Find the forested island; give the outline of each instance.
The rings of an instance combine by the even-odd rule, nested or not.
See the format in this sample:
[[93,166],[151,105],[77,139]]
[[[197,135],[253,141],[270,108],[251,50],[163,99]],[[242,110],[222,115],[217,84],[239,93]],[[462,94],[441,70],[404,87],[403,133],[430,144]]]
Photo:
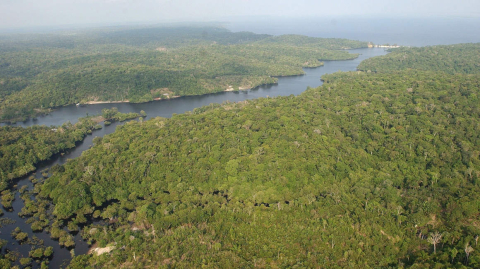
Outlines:
[[272,36],[245,32],[233,33],[221,27],[157,27],[141,28],[132,28],[111,28],[47,34],[0,36],[0,120],[12,122],[19,121],[49,112],[53,108],[70,104],[117,101],[138,103],[181,96],[206,94],[228,90],[249,89],[260,85],[276,83],[276,77],[303,74],[302,67],[317,67],[323,65],[322,60],[348,60],[358,56],[341,50],[366,47],[369,43],[342,39],[315,38],[296,35]]
[[[360,65],[358,72],[341,72],[323,76],[324,85],[309,89],[299,96],[264,98],[237,103],[215,104],[173,117],[127,122],[111,135],[95,139],[93,147],[81,156],[51,170],[52,176],[37,182],[22,213],[37,230],[46,230],[64,246],[71,247],[74,243],[70,234],[79,230],[92,246],[91,254],[74,256],[68,268],[131,268],[154,267],[288,268],[292,267],[323,268],[357,267],[374,268],[480,268],[480,252],[477,245],[480,232],[480,158],[480,113],[478,97],[480,93],[480,68],[472,60],[480,54],[477,43],[421,48],[400,48],[387,55],[367,60]],[[1,264],[9,267],[11,257],[3,257]],[[107,220],[102,224],[93,224],[98,219]]]

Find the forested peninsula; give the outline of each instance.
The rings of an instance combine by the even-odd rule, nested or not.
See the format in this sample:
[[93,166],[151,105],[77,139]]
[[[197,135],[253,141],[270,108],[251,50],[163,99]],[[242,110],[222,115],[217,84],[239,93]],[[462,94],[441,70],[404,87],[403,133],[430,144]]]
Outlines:
[[[323,268],[363,267],[368,268],[480,268],[480,252],[477,245],[480,232],[480,158],[480,113],[478,97],[480,93],[480,73],[477,68],[455,68],[469,65],[471,57],[480,52],[469,48],[478,43],[424,48],[407,48],[361,63],[373,72],[339,72],[322,77],[324,85],[309,89],[299,96],[264,98],[236,103],[214,104],[170,118],[156,118],[141,122],[128,122],[111,135],[95,139],[95,145],[79,157],[51,170],[53,175],[35,186],[35,200],[30,200],[23,213],[40,229],[45,229],[67,247],[75,243],[64,229],[76,231],[82,226],[81,233],[97,249],[90,254],[74,256],[69,268],[209,267],[230,268],[288,268],[292,267]],[[432,63],[452,54],[454,65],[439,68]],[[396,60],[398,55],[419,55],[413,66]],[[49,202],[53,207],[50,213],[41,210]],[[109,220],[102,224],[92,224],[95,219]],[[417,70],[424,58],[430,63]]]
[[276,83],[276,77],[303,74],[302,67],[317,67],[323,65],[322,60],[343,60],[352,59],[358,56],[341,50],[366,47],[369,43],[342,39],[315,38],[296,35],[272,36],[244,32],[234,33],[220,27],[206,27],[185,27],[111,28],[92,30],[82,30],[30,36],[18,35],[0,36],[0,120],[15,122],[47,112],[52,108],[78,103],[118,101],[131,102],[144,102],[181,96],[206,94],[228,90],[249,89],[260,85]]
[[419,70],[444,72],[450,74],[462,73],[465,74],[476,74],[480,73],[480,43],[475,43],[471,44],[445,45],[437,46],[433,46],[414,48],[400,48],[392,50],[387,56],[369,59],[362,61],[357,70],[368,72],[375,72],[386,73],[395,71],[412,69]]
[[103,109],[102,114],[80,118],[76,124],[72,124],[68,121],[61,126],[33,126],[25,128],[21,127],[7,126],[0,127],[0,191],[2,194],[2,205],[8,209],[14,196],[12,195],[7,196],[12,180],[28,174],[36,169],[36,164],[42,161],[49,160],[53,155],[75,147],[77,142],[82,141],[87,134],[92,134],[93,130],[103,128],[99,123],[103,121],[107,125],[114,121],[124,121],[147,115],[142,111],[139,113],[120,113],[116,107],[109,109]]

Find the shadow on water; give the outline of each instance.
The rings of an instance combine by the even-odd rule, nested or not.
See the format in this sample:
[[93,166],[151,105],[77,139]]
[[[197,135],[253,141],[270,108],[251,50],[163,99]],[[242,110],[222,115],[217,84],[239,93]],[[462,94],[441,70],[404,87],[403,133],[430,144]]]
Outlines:
[[[319,87],[322,83],[320,79],[322,75],[339,71],[355,71],[358,65],[362,60],[388,53],[382,49],[356,49],[349,52],[361,54],[357,59],[345,61],[326,61],[324,66],[316,68],[304,68],[305,74],[299,76],[279,77],[277,84],[266,85],[243,91],[233,92],[224,92],[198,96],[189,96],[172,99],[139,104],[124,103],[89,105],[82,107],[78,107],[74,105],[60,108],[45,116],[41,116],[36,120],[30,120],[14,125],[25,127],[35,125],[60,125],[68,121],[75,123],[78,118],[101,113],[101,109],[116,107],[122,113],[145,111],[149,117],[171,117],[174,113],[178,114],[191,111],[195,108],[208,105],[212,103],[235,102],[263,97],[269,97],[295,95],[299,95],[309,87]],[[20,245],[9,234],[17,227],[28,234],[30,238],[34,235],[43,240],[45,246],[52,246],[55,254],[50,262],[50,268],[61,268],[71,260],[70,250],[59,245],[57,241],[52,240],[47,232],[34,233],[24,219],[18,216],[23,206],[23,202],[17,190],[11,212],[5,212],[4,217],[15,220],[14,224],[5,225],[1,230],[0,238],[8,241],[6,249],[19,252],[24,257],[28,257],[31,246],[26,244]],[[116,122],[95,131],[91,135],[87,135],[83,141],[78,143],[75,148],[69,150],[63,154],[57,154],[49,160],[38,164],[36,171],[29,175],[16,180],[15,183],[18,189],[26,185],[29,191],[33,189],[33,183],[27,178],[33,174],[37,178],[43,177],[41,171],[48,169],[57,164],[62,165],[69,159],[76,158],[93,145],[92,141],[94,137],[102,137],[115,131],[116,127],[124,123]],[[75,255],[87,254],[89,246],[81,237],[79,232],[75,236],[76,245],[74,249]],[[33,268],[38,268],[39,264],[33,263]]]

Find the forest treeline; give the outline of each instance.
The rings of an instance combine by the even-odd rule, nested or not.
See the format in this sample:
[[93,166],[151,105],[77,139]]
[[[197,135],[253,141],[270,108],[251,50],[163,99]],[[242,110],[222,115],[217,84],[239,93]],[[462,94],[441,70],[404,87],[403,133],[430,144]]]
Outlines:
[[409,48],[405,47],[394,49],[389,54],[384,57],[380,57],[372,58],[362,61],[357,69],[363,71],[382,72],[389,72],[410,69],[422,70],[439,71],[451,74],[461,73],[468,74],[476,74],[480,73],[480,43],[470,43],[466,44],[448,45],[431,46],[415,48]]
[[[325,83],[298,96],[263,98],[236,103],[213,104],[168,119],[156,118],[141,122],[129,122],[103,138],[95,138],[93,147],[77,158],[52,169],[53,176],[35,186],[36,198],[25,210],[27,216],[69,247],[73,241],[63,229],[75,231],[82,225],[82,236],[109,253],[101,255],[92,254],[75,256],[69,268],[210,267],[234,268],[273,267],[341,268],[345,267],[384,268],[392,267],[431,268],[480,268],[480,253],[478,249],[480,196],[480,111],[479,107],[480,75],[444,72],[433,70],[408,69],[388,72],[339,72],[322,77]],[[38,212],[51,200],[54,214],[47,218]],[[91,224],[97,218],[109,220],[106,224]],[[459,56],[458,62],[469,59]]]
[[210,27],[153,27],[133,29],[107,29],[88,32],[52,34],[29,37],[19,36],[0,37],[0,115],[2,121],[15,121],[46,112],[51,108],[76,103],[84,103],[90,101],[117,101],[144,102],[176,96],[197,95],[223,91],[230,87],[237,90],[276,82],[276,76],[303,75],[302,67],[315,67],[323,65],[322,60],[341,60],[352,59],[358,56],[341,50],[352,48],[366,47],[368,43],[343,39],[329,39],[292,35],[276,37],[245,32],[233,33],[222,28]]

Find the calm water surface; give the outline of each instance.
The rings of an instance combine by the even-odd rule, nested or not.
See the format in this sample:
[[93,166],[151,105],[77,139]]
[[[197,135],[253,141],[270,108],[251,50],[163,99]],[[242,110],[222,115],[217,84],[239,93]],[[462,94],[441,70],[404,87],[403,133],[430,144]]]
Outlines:
[[59,108],[48,115],[38,117],[37,121],[31,120],[14,124],[25,127],[33,125],[60,125],[68,121],[72,123],[77,122],[78,118],[101,113],[101,109],[116,107],[123,113],[145,111],[149,117],[171,117],[173,113],[181,114],[187,111],[191,111],[195,108],[215,103],[222,103],[226,101],[230,101],[235,102],[262,97],[287,96],[292,94],[297,95],[305,91],[308,86],[313,87],[317,87],[321,85],[320,77],[325,74],[333,73],[339,71],[355,71],[359,63],[365,59],[376,56],[385,55],[386,50],[378,48],[370,49],[362,49],[348,50],[352,53],[357,53],[361,54],[357,59],[345,61],[325,61],[325,65],[321,67],[304,69],[305,75],[301,76],[283,77],[278,79],[278,84],[274,85],[264,86],[249,90],[234,92],[224,92],[199,96],[190,96],[173,99],[137,104],[124,103],[88,105],[80,107],[73,105]]
[[[75,123],[81,117],[100,113],[103,108],[117,107],[120,112],[137,112],[144,110],[149,118],[158,116],[170,118],[173,113],[183,113],[187,111],[191,111],[195,108],[215,103],[222,103],[226,101],[235,102],[262,97],[297,95],[303,92],[309,87],[316,87],[322,84],[320,77],[325,74],[341,71],[354,71],[362,60],[376,56],[384,55],[388,52],[383,49],[375,49],[362,49],[350,50],[350,52],[362,54],[356,59],[345,61],[326,61],[323,67],[305,69],[305,75],[279,78],[278,84],[237,92],[225,92],[200,96],[183,97],[175,99],[158,101],[140,104],[131,104],[127,103],[111,104],[87,105],[83,107],[77,107],[73,105],[60,108],[48,115],[39,117],[36,121],[31,120],[13,125],[25,127],[35,125],[60,125],[68,121]],[[28,253],[32,247],[28,245],[20,245],[9,235],[15,227],[20,227],[23,231],[28,233],[30,238],[34,235],[44,240],[45,246],[52,246],[54,250],[54,256],[50,263],[50,268],[61,268],[72,258],[69,250],[59,246],[58,242],[51,240],[48,233],[33,233],[29,224],[25,224],[25,219],[20,218],[18,214],[23,206],[18,191],[13,206],[13,211],[5,213],[4,217],[15,220],[16,224],[6,225],[1,229],[0,238],[8,241],[7,248],[21,253],[23,257],[28,257]],[[62,155],[58,154],[50,160],[37,165],[37,171],[33,174],[38,178],[42,177],[41,171],[49,168],[56,164],[64,164],[67,160],[80,156],[82,152],[91,147],[93,138],[97,136],[102,136],[112,133],[120,123],[115,123],[100,130],[94,131],[93,135],[89,135],[73,149]],[[77,234],[75,238],[76,246],[74,250],[76,255],[85,254],[88,250],[88,244]],[[17,180],[17,188],[27,185],[30,191],[33,187],[27,176]],[[35,262],[33,267],[39,267]]]

